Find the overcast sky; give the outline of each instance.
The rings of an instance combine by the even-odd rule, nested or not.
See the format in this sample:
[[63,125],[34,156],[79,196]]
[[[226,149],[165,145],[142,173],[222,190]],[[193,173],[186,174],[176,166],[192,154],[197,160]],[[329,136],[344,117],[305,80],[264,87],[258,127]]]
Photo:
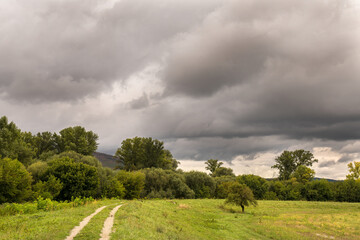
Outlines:
[[309,1],[287,0],[258,1],[254,0],[231,1],[225,0],[90,0],[86,1],[54,0],[20,0],[0,2],[0,115],[5,115],[23,130],[35,133],[45,131],[57,132],[66,127],[80,125],[99,134],[99,150],[113,155],[124,139],[136,136],[159,138],[181,163],[180,168],[205,171],[205,160],[212,158],[226,162],[225,166],[233,168],[236,174],[252,173],[265,177],[275,177],[274,160],[284,150],[306,149],[312,151],[319,162],[313,166],[318,177],[344,179],[348,171],[347,163],[360,160],[360,6],[358,1],[315,0]]

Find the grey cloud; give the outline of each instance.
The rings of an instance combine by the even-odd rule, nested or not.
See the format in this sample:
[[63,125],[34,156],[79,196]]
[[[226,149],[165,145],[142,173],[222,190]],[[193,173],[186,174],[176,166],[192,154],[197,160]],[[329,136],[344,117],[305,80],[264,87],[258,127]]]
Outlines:
[[330,161],[328,161],[320,163],[319,166],[321,168],[326,167],[330,167],[336,165],[336,162],[332,160]]
[[354,160],[353,157],[352,157],[349,155],[346,154],[342,156],[338,161],[340,163],[346,163],[350,162]]
[[358,66],[360,62],[360,34],[357,30],[360,20],[351,4],[334,4],[328,1],[287,1],[279,0],[270,2],[233,1],[209,15],[200,26],[176,41],[166,63],[162,77],[163,81],[166,86],[165,96],[181,96],[192,99],[193,103],[182,113],[176,113],[180,119],[170,135],[180,137],[235,137],[281,135],[294,139],[322,139],[343,140],[360,138],[360,96],[357,91],[360,87],[360,70]]
[[[111,86],[114,81],[123,80],[150,63],[160,61],[166,45],[176,34],[186,31],[203,18],[206,13],[218,5],[218,1],[203,1],[194,3],[190,1],[175,2],[159,0],[150,2],[138,0],[132,1],[126,0],[117,2],[112,8],[99,10],[99,6],[105,1],[60,1],[53,0],[45,2],[37,1],[23,1],[9,2],[3,5],[2,15],[0,23],[0,35],[5,37],[0,38],[0,93],[7,99],[22,101],[62,101],[80,99],[89,95],[98,93]],[[57,91],[45,91],[55,87]]]
[[[184,138],[172,140],[170,139],[165,139],[166,146],[178,159],[185,159],[206,160],[212,158],[228,161],[232,160],[239,155],[243,155],[250,159],[250,158],[254,157],[254,153],[270,151],[281,149],[282,150],[286,149],[300,142],[295,140],[289,141],[277,136],[271,136],[267,137],[258,137],[236,138],[207,137],[199,138]],[[273,162],[275,159],[269,159],[269,162]]]
[[140,109],[145,108],[149,106],[149,101],[148,97],[145,92],[140,98],[133,100],[130,102],[129,101],[129,106],[133,109]]

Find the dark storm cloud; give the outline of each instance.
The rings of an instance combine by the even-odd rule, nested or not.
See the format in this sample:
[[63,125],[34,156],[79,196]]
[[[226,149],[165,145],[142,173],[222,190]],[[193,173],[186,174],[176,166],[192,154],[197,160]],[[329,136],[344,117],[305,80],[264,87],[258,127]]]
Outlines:
[[182,113],[176,112],[180,119],[170,131],[172,136],[185,137],[235,137],[281,135],[291,139],[322,139],[343,140],[360,138],[360,96],[357,92],[360,88],[360,46],[358,9],[354,8],[351,2],[331,1],[290,1],[279,0],[270,2],[256,1],[233,1],[208,16],[199,27],[179,38],[169,55],[162,77],[166,87],[164,96],[177,96],[193,99],[193,103]]
[[36,102],[49,101],[64,101],[77,99],[100,92],[111,85],[114,81],[124,79],[139,70],[151,62],[159,61],[167,42],[177,34],[186,30],[194,25],[202,19],[204,15],[215,7],[217,1],[198,2],[186,1],[177,2],[169,1],[155,1],[125,0],[119,1],[111,8],[100,8],[106,1],[52,1],[11,1],[3,4],[0,10],[0,63],[0,94],[7,99]]

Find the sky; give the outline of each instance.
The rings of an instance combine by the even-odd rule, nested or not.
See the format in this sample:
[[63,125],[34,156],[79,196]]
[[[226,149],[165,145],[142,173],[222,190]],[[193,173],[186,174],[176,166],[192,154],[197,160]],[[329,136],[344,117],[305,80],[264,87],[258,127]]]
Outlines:
[[347,163],[360,160],[360,3],[355,0],[314,0],[310,1],[284,0],[263,1],[257,0],[90,0],[86,1],[74,0],[18,0],[0,2],[0,116],[5,115],[23,131],[40,132],[46,131],[57,132],[67,127],[79,125],[99,134],[99,152],[114,154],[123,140],[137,136],[159,138],[179,162],[181,169],[205,171],[205,161],[211,158],[221,160],[237,174],[254,174],[264,177],[276,177],[278,172],[270,167],[284,150],[304,149],[312,152],[319,162],[313,165],[317,177],[344,179],[348,172]]

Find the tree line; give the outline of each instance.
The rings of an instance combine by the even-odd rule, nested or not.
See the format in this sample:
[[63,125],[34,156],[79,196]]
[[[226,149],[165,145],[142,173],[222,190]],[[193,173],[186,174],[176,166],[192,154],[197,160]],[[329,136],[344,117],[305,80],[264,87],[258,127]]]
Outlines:
[[164,146],[163,142],[156,139],[137,137],[124,140],[116,152],[117,169],[111,169],[103,166],[93,155],[97,148],[98,135],[80,126],[66,128],[57,133],[44,132],[35,134],[21,131],[14,122],[10,122],[4,116],[0,120],[0,203],[32,201],[40,197],[59,201],[70,200],[77,197],[110,198],[123,198],[127,199],[142,198],[223,198],[243,207],[249,204],[256,204],[255,199],[286,200],[339,201],[360,202],[360,186],[359,173],[360,163],[356,162],[349,164],[349,174],[345,181],[331,182],[324,180],[313,180],[315,173],[310,167],[316,160],[310,152],[304,150],[286,151],[276,158],[274,168],[279,169],[279,179],[267,180],[259,176],[248,174],[236,176],[231,168],[223,168],[223,163],[215,159],[209,159],[204,167],[211,173],[196,171],[185,172],[177,168],[179,163]]

